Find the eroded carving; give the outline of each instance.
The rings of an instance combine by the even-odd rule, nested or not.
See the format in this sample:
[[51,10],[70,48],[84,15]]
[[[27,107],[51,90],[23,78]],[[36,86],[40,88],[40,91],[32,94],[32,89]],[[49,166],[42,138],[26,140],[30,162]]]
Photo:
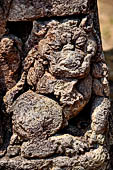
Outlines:
[[[63,169],[92,170],[96,168],[107,170],[109,161],[109,154],[107,136],[109,128],[109,124],[108,120],[110,111],[109,92],[108,78],[108,73],[101,47],[101,43],[97,28],[95,25],[94,12],[89,11],[91,13],[79,16],[74,15],[69,17],[46,18],[38,20],[34,19],[32,30],[26,42],[23,42],[23,49],[21,48],[20,41],[16,36],[10,35],[4,36],[1,40],[3,51],[1,54],[2,58],[4,57],[3,52],[7,52],[8,59],[13,58],[12,64],[13,72],[16,72],[20,65],[20,60],[22,60],[20,56],[21,51],[24,49],[24,53],[25,59],[23,59],[22,70],[20,80],[13,84],[11,88],[7,88],[7,92],[3,99],[5,109],[5,114],[12,119],[12,135],[9,142],[5,156],[1,159],[3,168],[7,158],[9,168],[10,167],[19,169],[49,169],[54,170]],[[86,124],[84,132],[77,135],[77,126],[72,126],[70,122],[76,120],[81,129],[81,124],[84,120],[77,119],[81,113],[89,117],[88,124]],[[12,6],[13,10],[9,12],[12,15],[15,5],[16,0]],[[6,69],[6,73],[10,73],[10,69]],[[19,17],[23,20],[26,20],[20,15]],[[7,68],[7,63],[2,66]],[[8,43],[13,45],[11,45],[6,48]],[[25,162],[29,165],[26,167]],[[8,84],[7,80],[4,84]],[[5,57],[3,62],[6,62]],[[54,15],[56,14],[53,9]],[[10,166],[10,160],[12,161]]]

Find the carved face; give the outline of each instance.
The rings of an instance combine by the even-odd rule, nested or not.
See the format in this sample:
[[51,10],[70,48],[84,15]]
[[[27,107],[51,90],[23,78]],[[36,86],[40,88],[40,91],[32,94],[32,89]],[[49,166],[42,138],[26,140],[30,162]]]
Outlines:
[[[38,47],[39,53],[41,56],[47,58],[50,64],[49,71],[53,76],[63,78],[63,77],[67,78],[71,78],[84,77],[89,72],[90,68],[90,61],[92,57],[96,54],[97,46],[94,37],[93,33],[89,32],[87,32],[82,28],[81,23],[79,20],[74,19],[72,20],[64,20],[57,22],[59,21],[53,20],[48,22],[43,25],[42,26],[40,22],[39,24],[40,30],[38,33],[38,35],[45,31],[45,35],[43,39],[39,41]],[[45,26],[46,26],[47,30],[45,30]]]

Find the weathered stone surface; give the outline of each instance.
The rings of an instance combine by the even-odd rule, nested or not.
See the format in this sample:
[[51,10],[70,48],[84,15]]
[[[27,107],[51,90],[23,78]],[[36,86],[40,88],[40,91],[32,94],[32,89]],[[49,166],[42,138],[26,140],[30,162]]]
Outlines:
[[2,0],[0,2],[0,39],[2,35],[3,36],[6,32],[6,27],[5,29],[6,25],[7,18],[9,11],[12,0],[4,0],[6,1]]
[[37,94],[32,91],[28,91],[22,95],[15,101],[13,107],[12,105],[13,112],[12,121],[13,125],[13,129],[15,133],[16,133],[24,139],[32,139],[36,137],[38,141],[39,140],[46,138],[45,139],[54,134],[61,128],[63,122],[62,111],[61,107],[53,100],[46,97],[42,95]]
[[22,44],[21,40],[20,40],[16,37],[13,35],[8,35],[10,36],[5,36],[1,39],[0,44],[0,92],[1,90],[5,91],[11,89],[16,83],[18,76],[17,72],[19,68],[21,60],[21,56],[20,56],[22,49]]
[[[109,127],[110,110],[109,93],[108,76],[108,72],[102,50],[99,29],[96,2],[95,0],[66,0],[46,1],[14,0],[12,1],[4,2],[0,9],[3,13],[2,20],[4,23],[4,31],[0,32],[1,36],[0,45],[0,67],[1,71],[0,76],[1,104],[1,114],[0,149],[0,169],[33,170],[83,170],[94,170],[98,168],[100,170],[109,170],[109,152],[110,144],[108,135],[112,140],[112,133],[109,134],[109,129],[112,130],[111,121]],[[7,9],[9,12],[3,12],[2,9]],[[5,128],[1,127],[6,123],[7,127]],[[20,24],[23,28],[17,28]],[[31,28],[26,30],[27,26]]]
[[[42,159],[38,160],[34,159],[28,160],[21,157],[18,157],[10,159],[6,158],[2,158],[1,161],[0,168],[4,168],[5,167],[10,169],[15,170],[15,168],[18,170],[24,170],[24,169],[28,170],[32,169],[36,170],[39,169],[46,170],[44,169],[56,170],[60,170],[64,169],[71,170],[84,170],[86,169],[91,170],[95,170],[95,167],[100,169],[101,170],[103,169],[104,170],[108,169],[108,166],[106,162],[109,158],[108,157],[108,151],[101,146],[97,149],[95,149],[89,153],[89,152],[82,156],[80,160],[79,161],[78,156],[70,158],[66,156],[61,156],[51,159]],[[100,165],[101,163],[101,167]]]
[[13,21],[20,21],[33,20],[37,19],[41,17],[59,16],[63,16],[76,14],[81,13],[88,13],[89,9],[88,7],[89,0],[79,0],[81,1],[75,0],[56,0],[57,1],[51,0],[32,0],[33,1],[25,0],[13,0],[13,1],[10,8],[11,8],[9,12],[8,20]]
[[19,155],[20,149],[20,147],[18,146],[9,146],[7,149],[7,156],[11,158]]

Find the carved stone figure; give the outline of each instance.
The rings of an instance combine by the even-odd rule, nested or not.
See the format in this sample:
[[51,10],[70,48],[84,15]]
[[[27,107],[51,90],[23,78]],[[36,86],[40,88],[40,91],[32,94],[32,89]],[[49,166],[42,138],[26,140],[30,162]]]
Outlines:
[[[92,170],[96,168],[106,170],[110,168],[109,163],[109,144],[108,140],[110,107],[109,97],[108,72],[101,46],[96,5],[96,1],[81,0],[71,1],[37,1],[25,1],[13,0],[10,4],[9,12],[7,16],[6,33],[1,39],[0,46],[1,46],[0,53],[1,59],[0,63],[1,69],[4,74],[1,78],[1,88],[4,85],[6,93],[3,97],[1,109],[2,113],[6,119],[11,121],[6,121],[10,127],[9,140],[1,142],[1,153],[0,168],[24,170],[36,169],[61,170],[59,169],[74,170]],[[30,33],[18,31],[18,22],[25,22],[26,25],[28,21],[33,23]],[[12,28],[15,21],[17,22],[17,32]],[[18,74],[21,69],[21,75]]]

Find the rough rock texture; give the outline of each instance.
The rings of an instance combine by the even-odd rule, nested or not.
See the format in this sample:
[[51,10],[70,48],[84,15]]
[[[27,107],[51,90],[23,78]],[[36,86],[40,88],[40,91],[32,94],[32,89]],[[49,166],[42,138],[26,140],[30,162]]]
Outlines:
[[7,35],[9,36],[5,36],[1,39],[0,44],[0,90],[4,91],[7,90],[11,89],[16,83],[17,77],[18,79],[18,74],[17,72],[19,68],[21,61],[21,56],[20,56],[22,49],[22,42],[16,37],[12,35]]
[[51,0],[47,0],[49,1],[43,0],[13,0],[11,4],[10,11],[9,10],[8,20],[13,21],[18,21],[25,20],[23,21],[35,19],[43,17],[58,16],[63,16],[76,14],[81,13],[88,13],[88,11],[89,5],[88,7],[89,0],[79,0],[81,1],[75,0],[65,0],[65,3],[64,0],[55,0],[57,1]]
[[109,121],[111,113],[110,109],[108,77],[108,71],[102,50],[99,28],[96,0],[70,0],[63,1],[43,0],[39,1],[31,0],[16,0],[8,1],[0,2],[0,14],[2,25],[0,29],[0,91],[1,95],[0,126],[0,169],[23,170],[86,170],[110,170],[110,146],[112,143],[112,120]]
[[9,14],[10,4],[11,6],[12,0],[1,0],[0,3],[0,37],[6,33],[6,27],[5,29],[6,26],[7,18]]

